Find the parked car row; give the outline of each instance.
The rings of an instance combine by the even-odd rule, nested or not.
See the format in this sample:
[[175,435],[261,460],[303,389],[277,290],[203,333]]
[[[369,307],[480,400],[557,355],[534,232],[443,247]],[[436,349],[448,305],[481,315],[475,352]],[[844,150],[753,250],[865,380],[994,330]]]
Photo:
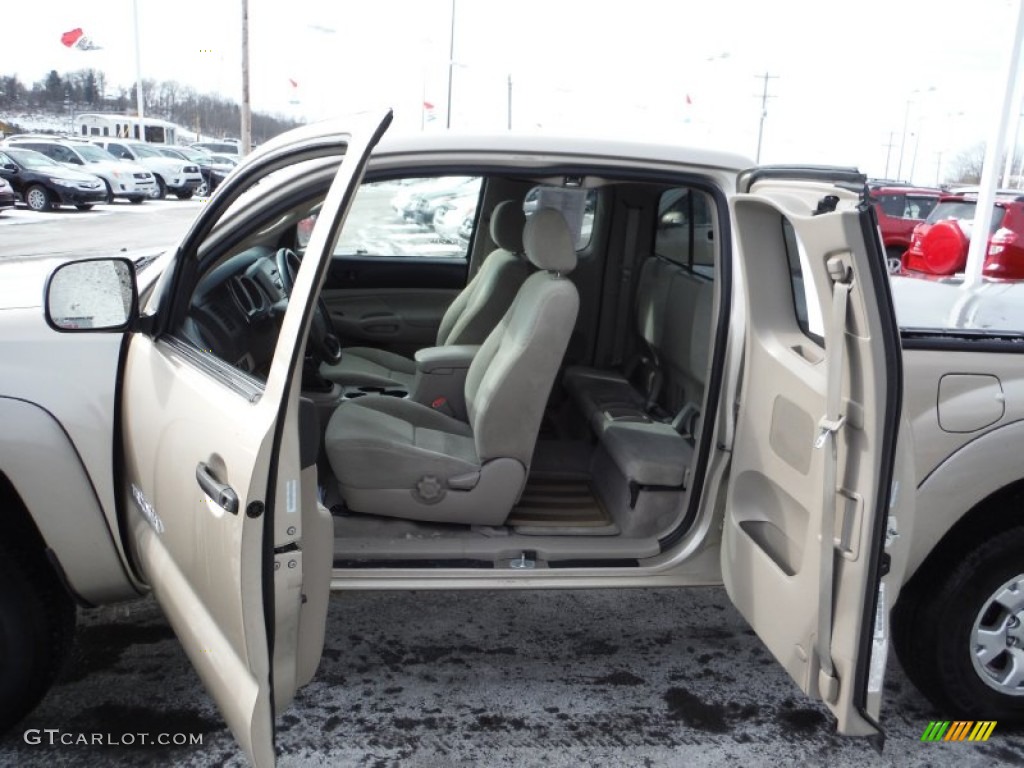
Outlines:
[[432,228],[441,237],[452,242],[467,240],[471,231],[479,196],[480,180],[474,177],[451,176],[438,179],[421,179],[405,185],[391,200],[392,209],[404,220]]
[[9,187],[12,195],[32,210],[45,211],[65,204],[85,211],[98,203],[111,203],[120,198],[137,205],[147,199],[163,199],[170,192],[180,199],[188,199],[195,195],[206,196],[216,188],[237,164],[237,158],[230,155],[215,155],[196,148],[163,146],[128,140],[103,138],[85,139],[41,134],[12,136],[0,143],[0,178],[5,183],[0,189],[0,208],[14,203],[5,203],[4,187]]

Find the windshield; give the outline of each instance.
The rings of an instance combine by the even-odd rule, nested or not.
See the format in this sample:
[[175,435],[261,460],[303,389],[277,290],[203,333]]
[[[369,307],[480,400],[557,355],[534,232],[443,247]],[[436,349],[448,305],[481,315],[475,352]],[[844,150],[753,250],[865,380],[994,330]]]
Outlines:
[[7,148],[6,152],[21,165],[27,168],[43,168],[47,169],[55,167],[63,169],[61,165],[48,157],[38,152],[30,150]]
[[176,149],[168,147],[160,147],[157,151],[165,156],[177,159],[186,159],[184,153],[183,153]]
[[209,156],[203,152],[195,149],[184,147],[180,147],[173,150],[186,159],[198,162],[209,162]]
[[[927,218],[926,223],[931,224],[946,220],[954,220],[960,222],[973,223],[976,207],[976,201],[960,200],[939,202]],[[1005,209],[995,204],[989,233],[995,233],[999,228],[1005,215]]]
[[132,149],[138,157],[162,157],[161,153],[155,149],[144,144],[136,144],[134,143],[130,145]]
[[88,162],[94,163],[99,162],[116,162],[116,159],[106,150],[94,145],[84,144],[74,146],[75,149],[82,158]]

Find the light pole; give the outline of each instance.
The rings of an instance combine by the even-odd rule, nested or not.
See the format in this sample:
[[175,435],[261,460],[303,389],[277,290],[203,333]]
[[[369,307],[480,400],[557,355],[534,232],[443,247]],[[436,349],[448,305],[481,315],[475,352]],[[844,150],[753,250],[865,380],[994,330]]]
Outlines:
[[452,0],[451,14],[450,41],[448,64],[447,110],[446,111],[446,128],[450,129],[451,125],[452,99],[453,75],[455,61],[454,60],[455,25],[456,9],[456,0]]
[[758,79],[763,79],[763,90],[761,96],[761,113],[759,125],[758,139],[756,155],[756,162],[760,164],[760,158],[762,145],[764,122],[767,115],[767,99],[772,98],[768,93],[768,88],[769,80],[773,79],[777,79],[777,76],[770,75],[767,71],[762,75],[754,76]]
[[[900,155],[897,172],[897,180],[902,180],[902,168],[905,155],[906,143],[908,131],[909,115],[910,109],[915,100],[916,94],[929,93],[936,91],[936,86],[930,86],[926,89],[914,89],[906,100],[905,107],[905,111],[901,142]],[[919,121],[919,129],[918,134],[920,131],[920,118]],[[916,155],[916,144],[915,146],[915,157]],[[911,177],[913,174],[913,170],[911,170]]]

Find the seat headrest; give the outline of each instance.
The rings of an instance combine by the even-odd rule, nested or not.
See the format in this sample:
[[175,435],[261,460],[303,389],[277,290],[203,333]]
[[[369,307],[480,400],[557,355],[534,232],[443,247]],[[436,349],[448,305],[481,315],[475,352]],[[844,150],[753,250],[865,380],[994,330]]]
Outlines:
[[499,248],[517,254],[522,254],[524,250],[523,239],[523,232],[526,221],[521,202],[503,201],[496,206],[491,214],[490,229],[491,238]]
[[541,209],[532,214],[527,220],[523,237],[526,254],[529,261],[539,269],[566,274],[572,271],[576,266],[577,258],[572,237],[564,218],[560,212],[554,209]]

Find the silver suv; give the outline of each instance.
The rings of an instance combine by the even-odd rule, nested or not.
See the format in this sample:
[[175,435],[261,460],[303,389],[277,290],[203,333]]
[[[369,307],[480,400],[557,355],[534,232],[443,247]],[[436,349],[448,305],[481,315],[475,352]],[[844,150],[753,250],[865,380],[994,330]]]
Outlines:
[[[34,705],[57,673],[73,622],[72,598],[98,605],[153,592],[247,756],[259,765],[274,763],[274,720],[318,668],[330,590],[692,586],[719,584],[805,695],[823,700],[844,735],[877,735],[893,604],[910,675],[947,718],[1019,721],[1022,715],[1020,617],[1022,529],[1002,459],[973,449],[998,433],[1015,436],[1024,404],[1014,355],[951,343],[949,333],[906,354],[907,377],[875,215],[864,195],[864,177],[849,169],[747,168],[744,157],[692,149],[545,137],[420,135],[382,139],[391,117],[366,125],[320,124],[281,136],[242,163],[203,210],[180,245],[141,267],[121,257],[65,263],[49,274],[27,263],[0,284],[0,421],[0,499],[6,521],[0,590],[4,727]],[[398,180],[468,173],[480,180],[476,224],[466,253],[437,255],[423,233],[396,227],[390,205]],[[526,193],[540,186],[552,203],[523,210]],[[990,408],[995,376],[1005,383],[1002,411]],[[965,483],[945,466],[976,468],[976,482]],[[26,307],[25,296],[45,295],[44,307]]]
[[152,196],[157,185],[152,173],[140,165],[129,162],[120,162],[105,150],[87,141],[41,135],[20,135],[7,138],[0,145],[25,148],[35,150],[68,167],[88,172],[98,177],[105,183],[108,204],[118,198],[123,198],[137,204]]

